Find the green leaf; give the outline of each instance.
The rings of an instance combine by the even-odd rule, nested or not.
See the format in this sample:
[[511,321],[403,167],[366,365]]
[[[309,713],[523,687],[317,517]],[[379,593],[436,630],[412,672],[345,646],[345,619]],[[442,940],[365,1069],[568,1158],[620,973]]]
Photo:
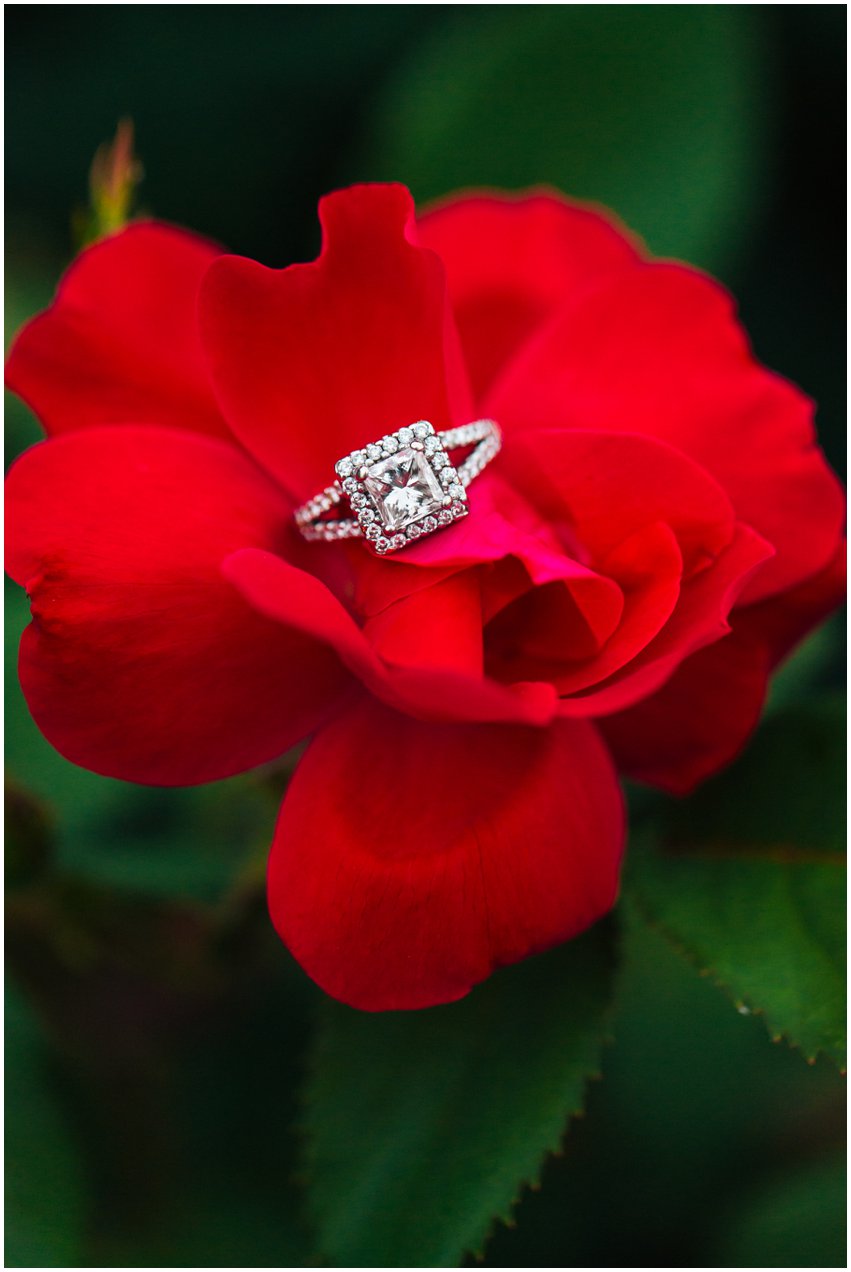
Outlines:
[[[788,1047],[772,1046],[760,1021],[735,1013],[713,984],[698,975],[661,934],[628,910],[620,927],[618,986],[612,1025],[613,1043],[604,1050],[603,1080],[591,1086],[584,1118],[572,1127],[565,1156],[547,1161],[540,1190],[526,1191],[515,1214],[516,1228],[498,1226],[487,1248],[485,1265],[497,1268],[686,1268],[724,1266],[715,1244],[727,1227],[727,1215],[758,1187],[817,1146],[841,1147],[845,1120],[845,1084],[834,1066],[827,1059],[809,1067]],[[733,1262],[732,1266],[762,1266],[758,1260]]]
[[821,705],[779,712],[767,722],[741,762],[672,812],[659,842],[651,834],[639,839],[630,855],[626,895],[706,974],[730,992],[741,1011],[760,1013],[774,1038],[782,1036],[812,1059],[822,1051],[842,1066],[845,1054],[845,906],[843,714],[839,703],[829,701]]
[[420,200],[475,186],[519,187],[549,182],[571,196],[605,203],[642,235],[656,254],[680,256],[704,265],[716,265],[746,230],[754,192],[758,190],[765,97],[753,17],[737,6],[510,5],[458,8],[433,38],[422,41],[414,55],[402,61],[387,90],[379,94],[358,175],[405,181]]
[[537,1180],[546,1153],[558,1151],[569,1117],[582,1109],[587,1079],[598,1074],[610,999],[613,960],[611,926],[603,924],[581,938],[551,952],[502,971],[459,1003],[412,1013],[363,1014],[332,1002],[325,1003],[307,1091],[308,1160],[312,1207],[322,1252],[332,1264],[346,1266],[455,1266],[467,1253],[480,1251],[496,1216],[507,1220],[524,1182]]
[[82,1171],[69,1130],[50,1084],[40,1028],[20,992],[7,984],[5,1006],[6,1041],[5,1046],[6,1104],[5,1263],[7,1267],[66,1267],[80,1264],[83,1200]]
[[805,703],[812,698],[814,692],[829,684],[832,672],[843,667],[845,640],[843,615],[837,614],[814,630],[773,675],[765,711],[771,713]]

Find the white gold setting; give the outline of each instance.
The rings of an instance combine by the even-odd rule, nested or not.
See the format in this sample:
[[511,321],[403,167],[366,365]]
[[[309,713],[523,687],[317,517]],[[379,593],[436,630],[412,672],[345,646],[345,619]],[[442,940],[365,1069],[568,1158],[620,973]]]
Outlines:
[[[334,465],[338,480],[296,510],[294,520],[305,540],[326,542],[361,537],[379,556],[396,551],[467,516],[467,486],[498,453],[501,446],[501,432],[493,420],[480,420],[438,433],[428,421],[418,421],[346,455]],[[455,466],[448,451],[473,445],[474,449]],[[350,506],[352,516],[327,516],[345,502]]]

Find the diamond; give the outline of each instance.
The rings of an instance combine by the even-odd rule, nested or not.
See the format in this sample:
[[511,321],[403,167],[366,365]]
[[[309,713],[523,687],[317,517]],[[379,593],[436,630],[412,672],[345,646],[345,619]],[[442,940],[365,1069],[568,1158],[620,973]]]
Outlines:
[[348,476],[342,483],[342,489],[348,494],[355,494],[358,490],[358,482],[353,478]]
[[350,476],[354,468],[351,458],[347,457],[340,460],[336,466],[336,472],[342,479]]
[[426,438],[424,444],[424,450],[427,455],[431,456],[442,449],[441,443],[437,437],[433,435]]
[[445,487],[450,485],[456,481],[457,474],[454,468],[446,468],[440,472],[440,481]]
[[464,498],[464,489],[460,484],[456,483],[449,486],[447,492],[452,498],[460,500]]
[[424,420],[412,426],[412,432],[415,438],[422,440],[428,436],[431,430],[428,424]]
[[453,519],[452,513],[447,509],[442,509],[438,514],[437,518],[439,523],[444,526],[450,524]]
[[422,527],[416,523],[413,523],[407,526],[406,533],[408,539],[417,539],[422,533]]
[[371,540],[375,540],[381,537],[381,529],[377,522],[372,524],[368,524],[364,532],[366,537]]
[[394,455],[370,467],[364,483],[373,498],[385,530],[389,532],[399,531],[440,509],[443,492],[431,467],[423,453],[409,447],[403,447]]
[[446,467],[449,462],[448,458],[444,452],[440,450],[431,457],[431,461],[432,466],[436,471]]
[[378,460],[381,456],[381,448],[379,444],[371,443],[366,448],[366,453],[369,460],[373,461]]
[[366,454],[364,450],[355,450],[350,457],[354,468],[358,468],[363,465],[366,459]]
[[405,546],[407,540],[405,534],[395,534],[390,541],[392,549],[398,549]]
[[405,427],[397,431],[397,437],[400,444],[404,446],[410,444],[413,438],[413,433],[411,428]]

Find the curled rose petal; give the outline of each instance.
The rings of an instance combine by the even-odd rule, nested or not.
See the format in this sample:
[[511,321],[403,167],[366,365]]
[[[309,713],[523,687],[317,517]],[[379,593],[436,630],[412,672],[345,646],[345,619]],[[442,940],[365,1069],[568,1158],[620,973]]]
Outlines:
[[772,549],[761,537],[745,526],[738,526],[732,543],[719,556],[710,569],[706,569],[682,588],[678,602],[670,618],[655,637],[631,660],[607,678],[583,691],[562,700],[561,712],[575,718],[604,715],[624,709],[652,693],[665,683],[687,656],[726,636],[730,629],[730,614],[750,578],[772,556]]
[[381,612],[384,608],[455,573],[475,566],[497,567],[505,564],[522,567],[525,580],[541,587],[552,582],[564,582],[576,595],[593,591],[599,601],[608,592],[608,609],[619,606],[618,588],[567,551],[558,534],[530,502],[492,470],[487,470],[476,482],[469,498],[470,515],[439,533],[416,543],[411,549],[381,561],[363,550],[362,543],[351,544],[349,557],[354,575],[353,598],[358,611],[369,617]]
[[546,731],[504,726],[425,726],[365,699],[322,731],[308,749],[287,792],[276,829],[268,876],[270,913],[279,934],[311,977],[333,996],[363,1010],[416,1009],[457,999],[497,968],[576,935],[609,909],[616,897],[624,831],[623,810],[614,771],[593,727],[564,720]]
[[666,683],[652,695],[627,710],[599,720],[601,730],[622,772],[681,796],[736,757],[758,723],[773,666],[811,629],[840,603],[845,582],[845,553],[843,544],[830,565],[815,578],[790,591],[757,604],[734,609],[730,617],[731,633],[686,658]]
[[[220,562],[230,551],[247,544],[279,545],[288,522],[289,508],[278,491],[251,462],[230,445],[185,433],[129,427],[77,432],[30,449],[13,467],[6,484],[7,569],[29,592],[34,617],[21,645],[20,676],[28,705],[45,736],[70,760],[107,776],[160,785],[184,785],[221,778],[275,758],[326,718],[351,683],[339,660],[324,642],[258,614],[221,575]],[[291,578],[307,589],[317,581],[291,568]]]
[[753,356],[727,293],[709,278],[678,265],[646,264],[608,277],[566,302],[563,312],[527,344],[496,385],[484,408],[512,433],[541,428],[636,433],[672,444],[698,461],[722,486],[739,516],[776,547],[776,558],[753,577],[746,596],[751,602],[795,584],[826,565],[835,550],[844,519],[843,493],[815,443],[812,403],[792,385],[762,367]]
[[182,230],[156,222],[137,222],[84,250],[63,277],[53,304],[24,327],[12,346],[6,369],[7,385],[30,405],[50,435],[101,425],[148,423],[226,437],[230,434],[216,404],[201,345],[196,316],[199,288],[205,272],[221,252],[214,244]]
[[759,603],[742,606],[734,613],[733,622],[737,630],[749,632],[765,643],[772,667],[783,660],[807,633],[813,629],[841,605],[846,592],[847,570],[846,544],[843,540],[838,543],[835,554],[827,566],[796,587]]
[[687,795],[699,782],[736,757],[758,722],[768,684],[769,658],[764,643],[735,631],[687,658],[657,692],[623,712],[600,719],[599,725],[621,771],[637,780],[643,781],[677,795]]
[[513,483],[518,485],[551,527],[569,535],[592,562],[617,548],[639,529],[660,522],[671,527],[681,551],[686,576],[703,568],[732,540],[735,523],[734,511],[724,490],[705,469],[672,446],[632,433],[619,434],[578,430],[534,430],[509,440],[504,461]]
[[[471,580],[461,580],[461,586],[438,587],[421,597],[425,605],[434,607],[429,627],[421,633],[424,642],[430,630],[436,637],[428,658],[409,653],[400,657],[400,642],[393,629],[410,630],[408,610],[382,616],[377,630],[362,630],[327,588],[316,579],[308,579],[308,592],[293,594],[290,566],[277,555],[261,549],[244,549],[231,554],[222,565],[227,578],[259,613],[288,625],[297,624],[333,648],[348,668],[381,700],[424,720],[512,721],[541,726],[552,722],[558,705],[554,688],[547,683],[500,684],[481,675],[480,635],[469,630],[470,599],[464,593]],[[457,644],[441,637],[441,626],[444,636],[461,637]],[[415,624],[420,622],[416,612],[410,617]]]
[[621,601],[617,622],[604,640],[591,643],[585,648],[571,644],[584,634],[576,616],[559,610],[549,602],[553,589],[531,588],[492,620],[487,629],[488,669],[499,679],[531,679],[551,681],[563,697],[604,682],[621,668],[628,665],[660,633],[673,614],[680,597],[682,582],[682,555],[672,529],[659,523],[639,529],[605,558],[602,567],[612,586],[617,584]]

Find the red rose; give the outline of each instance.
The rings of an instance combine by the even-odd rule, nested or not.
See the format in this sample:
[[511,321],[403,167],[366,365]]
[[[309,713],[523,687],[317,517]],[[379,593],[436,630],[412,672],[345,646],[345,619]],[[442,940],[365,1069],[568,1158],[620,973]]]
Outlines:
[[[616,769],[681,793],[735,755],[758,719],[770,669],[841,596],[843,498],[815,443],[810,401],[755,362],[725,291],[690,268],[647,261],[636,242],[605,217],[550,194],[457,198],[415,222],[410,194],[398,185],[347,189],[322,201],[323,252],[316,262],[272,271],[163,224],[139,223],[85,251],[64,277],[55,303],[20,333],[9,360],[8,383],[35,409],[50,437],[15,463],[7,483],[9,571],[30,593],[34,621],[23,637],[19,673],[33,715],[46,736],[70,760],[102,774],[158,785],[206,782],[267,762],[314,733],[283,802],[269,869],[270,909],[280,935],[313,978],[332,995],[365,1009],[417,1008],[457,998],[497,967],[576,935],[614,904],[624,834]],[[304,543],[293,528],[293,507],[330,483],[339,456],[423,417],[441,429],[487,415],[503,426],[505,450],[470,489],[470,515],[393,558],[375,558],[361,542]]]

